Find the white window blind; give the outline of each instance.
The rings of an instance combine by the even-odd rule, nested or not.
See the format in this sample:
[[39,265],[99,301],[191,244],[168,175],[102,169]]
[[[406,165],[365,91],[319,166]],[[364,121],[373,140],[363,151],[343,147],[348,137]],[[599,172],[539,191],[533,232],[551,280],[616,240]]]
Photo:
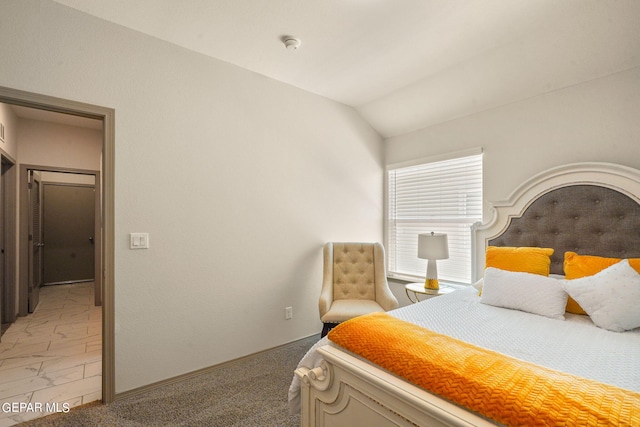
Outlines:
[[438,276],[440,280],[462,283],[472,283],[471,225],[482,220],[482,153],[441,161],[426,163],[408,167],[395,168],[388,170],[387,246],[389,277],[424,278],[426,273],[426,260],[417,258],[418,234],[433,232],[447,233],[448,237],[449,251],[449,260],[438,260]]

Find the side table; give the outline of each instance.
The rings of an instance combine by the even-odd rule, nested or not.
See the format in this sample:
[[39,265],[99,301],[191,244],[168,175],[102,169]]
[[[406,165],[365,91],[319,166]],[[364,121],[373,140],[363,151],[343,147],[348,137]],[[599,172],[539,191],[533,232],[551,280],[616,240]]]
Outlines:
[[[438,290],[425,289],[424,283],[409,283],[405,285],[405,291],[408,298],[412,303],[416,303],[420,302],[419,295],[423,295],[431,297],[443,295],[457,290],[456,288],[446,285],[440,284]],[[413,293],[413,299],[410,294],[410,293]]]

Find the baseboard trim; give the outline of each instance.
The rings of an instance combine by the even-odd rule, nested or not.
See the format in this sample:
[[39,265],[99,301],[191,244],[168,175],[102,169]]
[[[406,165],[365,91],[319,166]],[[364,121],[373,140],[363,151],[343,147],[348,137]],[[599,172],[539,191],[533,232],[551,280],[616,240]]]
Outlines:
[[146,393],[165,386],[171,385],[175,383],[190,379],[213,372],[217,370],[254,357],[310,338],[316,336],[318,341],[320,338],[320,334],[313,334],[308,336],[280,345],[263,350],[231,360],[183,374],[143,386],[115,394],[114,401],[122,400],[127,398]]

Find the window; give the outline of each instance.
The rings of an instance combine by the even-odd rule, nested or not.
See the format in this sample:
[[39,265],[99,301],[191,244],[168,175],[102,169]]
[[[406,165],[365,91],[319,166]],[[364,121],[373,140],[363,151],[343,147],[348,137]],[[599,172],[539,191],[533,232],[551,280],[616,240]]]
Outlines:
[[387,237],[388,271],[389,277],[413,279],[424,278],[426,271],[426,261],[417,257],[418,234],[432,232],[446,233],[448,237],[449,251],[449,259],[438,261],[438,276],[440,280],[467,284],[472,282],[472,245],[471,226],[482,219],[482,151],[475,149],[473,153],[466,153],[458,157],[440,161],[435,161],[404,167],[389,167],[388,172],[387,217]]

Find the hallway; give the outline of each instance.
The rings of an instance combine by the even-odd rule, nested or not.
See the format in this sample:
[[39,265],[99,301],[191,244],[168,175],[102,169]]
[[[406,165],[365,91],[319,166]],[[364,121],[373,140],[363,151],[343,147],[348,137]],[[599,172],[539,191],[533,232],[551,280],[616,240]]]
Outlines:
[[[17,319],[0,339],[0,427],[11,426],[23,421],[47,415],[45,404],[57,403],[58,411],[101,399],[102,349],[102,334],[101,307],[93,306],[94,298],[93,282],[42,287],[40,294],[40,302],[34,313]],[[20,403],[32,405],[20,408]]]

